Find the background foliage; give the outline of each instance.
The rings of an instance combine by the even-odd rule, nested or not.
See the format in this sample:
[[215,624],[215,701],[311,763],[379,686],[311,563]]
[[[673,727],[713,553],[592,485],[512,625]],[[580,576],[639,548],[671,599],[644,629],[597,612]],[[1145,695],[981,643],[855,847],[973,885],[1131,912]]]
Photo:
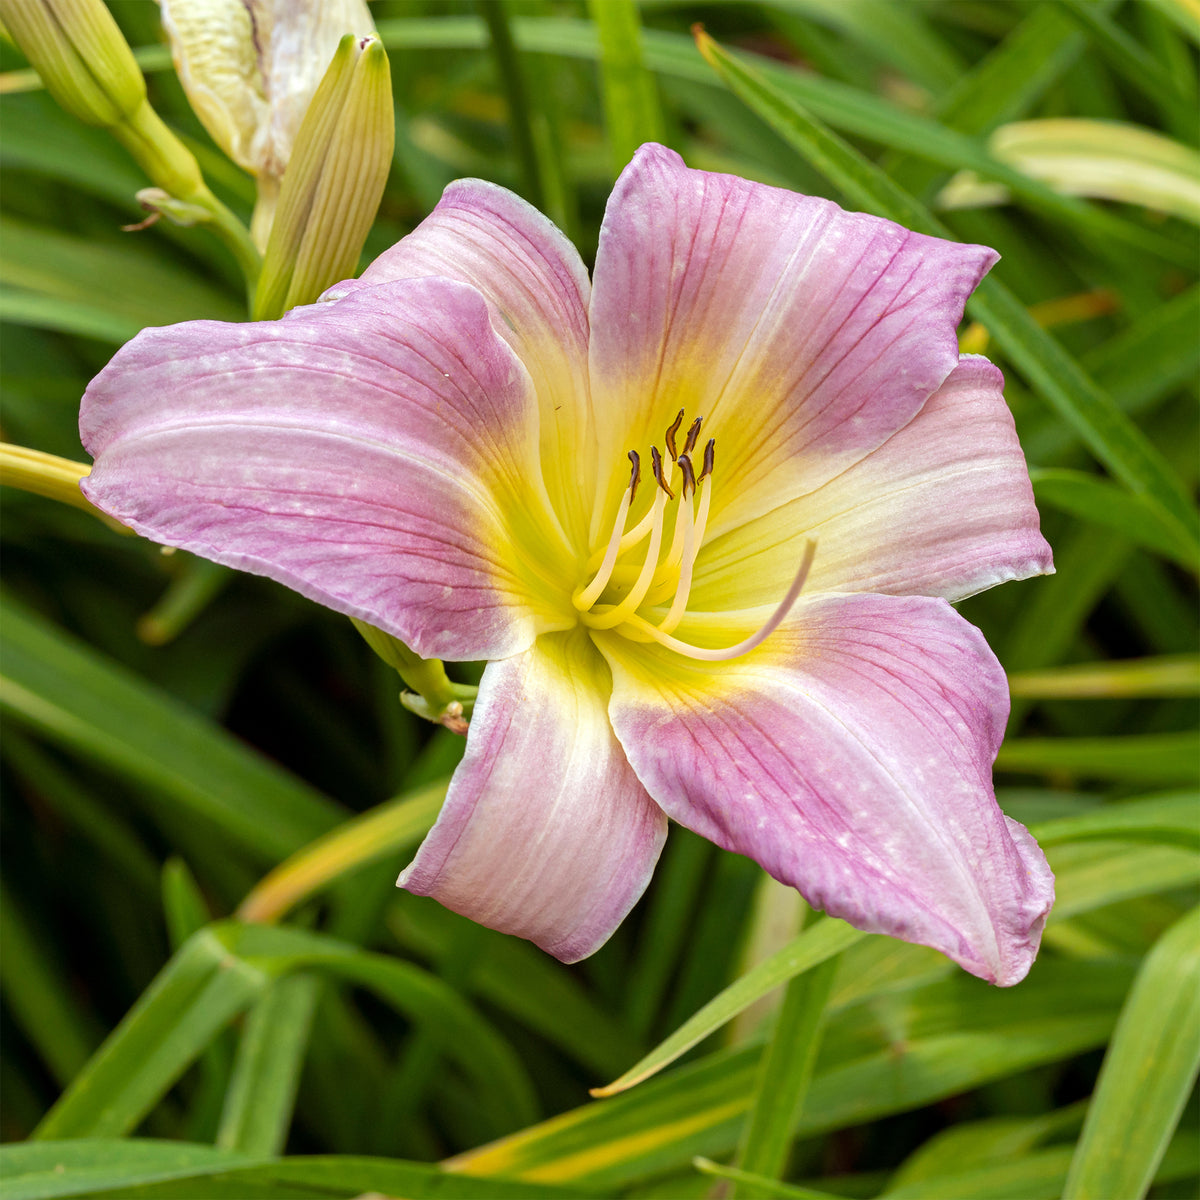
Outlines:
[[[963,342],[1001,362],[1059,572],[963,604],[1011,673],[1015,708],[996,777],[1005,809],[1037,831],[1058,876],[1058,902],[1033,974],[1015,990],[992,990],[930,951],[805,918],[755,867],[676,828],[648,895],[602,953],[573,969],[392,887],[396,871],[431,822],[463,742],[400,708],[396,679],[344,621],[278,588],[118,534],[86,513],[6,489],[3,613],[4,851],[2,1002],[3,1173],[9,1197],[347,1197],[370,1191],[415,1197],[704,1196],[715,1187],[708,1159],[752,1169],[738,1194],[799,1196],[1164,1198],[1194,1195],[1199,1171],[1193,1089],[1200,1046],[1195,602],[1198,358],[1197,8],[1190,0],[775,0],[751,3],[406,0],[373,6],[392,64],[397,122],[396,160],[366,261],[418,223],[449,180],[470,173],[510,186],[545,208],[590,258],[613,177],[640,140],[663,137],[697,167],[733,172],[997,247],[1005,256],[975,300]],[[140,327],[197,317],[244,318],[235,263],[202,228],[121,233],[143,179],[115,142],[60,112],[3,45],[0,264],[5,439],[78,459],[77,401],[90,376]],[[221,199],[248,215],[253,185],[210,146],[172,74],[151,3],[111,4],[147,72],[153,104],[194,150]],[[587,1091],[625,1074],[643,1083],[596,1100]],[[704,60],[688,30],[699,19],[714,39]]]

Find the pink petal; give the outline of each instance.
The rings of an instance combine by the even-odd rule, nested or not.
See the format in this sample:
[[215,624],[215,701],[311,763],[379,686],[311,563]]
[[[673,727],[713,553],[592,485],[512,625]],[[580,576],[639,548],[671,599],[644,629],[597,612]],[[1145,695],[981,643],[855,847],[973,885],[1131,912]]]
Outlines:
[[530,939],[565,962],[577,961],[601,947],[646,888],[666,835],[666,819],[638,781],[614,735],[606,712],[608,680],[603,662],[585,637],[574,634],[545,637],[523,655],[487,666],[469,733],[467,749],[439,819],[398,883],[492,928]]
[[[491,328],[483,298],[464,284],[432,279],[359,288],[343,300],[301,308],[277,323],[235,324],[201,321],[141,333],[94,379],[83,400],[80,432],[97,463],[83,487],[92,502],[154,540],[274,579],[331,608],[368,621],[402,638],[424,656],[478,658],[518,653],[543,629],[573,623],[566,601],[543,593],[526,564],[563,551],[530,540],[534,529],[554,533],[540,481],[536,443],[537,415],[527,374]],[[518,548],[509,518],[520,515],[525,545]]]
[[1002,373],[985,359],[966,355],[916,418],[874,452],[810,495],[801,497],[706,545],[698,563],[692,603],[697,610],[771,604],[786,592],[807,538],[819,544],[806,591],[872,592],[936,595],[955,601],[1007,581],[1053,572],[1051,551],[1041,534],[1028,472],[1010,412],[1004,400]]
[[775,877],[799,889],[813,905],[858,927],[938,948],[973,973],[1004,986],[1020,981],[1032,962],[1053,896],[1052,874],[1033,840],[995,805],[990,772],[1009,708],[1005,676],[980,634],[940,599],[914,597],[826,595],[797,604],[793,619],[758,650],[716,672],[667,653],[638,661],[614,639],[603,645],[614,674],[613,724],[637,774],[668,815],[726,848],[751,856]]
[[488,299],[496,332],[508,342],[531,374],[540,409],[542,455],[548,490],[567,526],[581,542],[588,526],[583,501],[591,499],[594,452],[590,447],[587,370],[589,277],[577,251],[551,221],[519,197],[495,184],[468,178],[449,184],[435,210],[409,235],[379,257],[363,274],[364,283],[437,275],[470,283]]
[[687,169],[673,151],[645,145],[616,183],[601,231],[590,310],[592,390],[602,467],[608,462],[610,479],[602,480],[604,511],[614,511],[621,490],[623,453],[658,440],[680,407],[706,418],[705,435],[717,438],[712,530],[716,534],[822,485],[870,453],[911,420],[958,363],[955,329],[967,297],[996,258],[992,250],[917,235],[883,219],[843,211],[836,204],[732,177]]

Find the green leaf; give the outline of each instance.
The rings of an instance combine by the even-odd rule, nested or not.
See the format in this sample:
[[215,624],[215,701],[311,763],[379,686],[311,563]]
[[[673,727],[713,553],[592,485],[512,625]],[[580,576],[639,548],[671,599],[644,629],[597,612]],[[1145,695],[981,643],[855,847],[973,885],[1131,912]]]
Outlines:
[[432,826],[444,800],[449,781],[445,777],[429,785],[417,788],[343,822],[295,853],[268,873],[242,901],[237,914],[246,921],[271,922],[278,920],[295,905],[320,892],[348,874],[387,857],[397,856],[418,844]]
[[[307,1195],[350,1198],[368,1193],[402,1196],[416,1200],[585,1200],[596,1193],[496,1179],[452,1175],[430,1164],[354,1156],[297,1156],[267,1160],[193,1143],[143,1139],[82,1139],[0,1146],[0,1169],[6,1200],[41,1200],[111,1194],[153,1196],[157,1191],[149,1185],[169,1181],[192,1181],[186,1196],[193,1200],[212,1194],[224,1196]],[[182,1195],[173,1188],[167,1194]]]
[[222,1113],[216,1144],[221,1148],[261,1157],[281,1153],[285,1145],[320,988],[320,980],[301,974],[277,980],[255,1004],[245,1021]]
[[[200,318],[235,321],[244,318],[244,308],[237,299],[199,279],[151,247],[126,235],[123,241],[115,242],[69,234],[7,216],[0,218],[0,283],[64,301],[95,304],[98,308],[124,317],[135,326],[159,325]],[[122,287],[113,291],[112,279],[122,279]]]
[[1063,1194],[1064,1200],[1106,1200],[1114,1196],[1136,1200],[1145,1195],[1200,1070],[1200,906],[1182,918],[1163,935],[1145,959],[1123,1010],[1105,1058]]
[[[756,1075],[745,1127],[739,1146],[738,1161],[741,1169],[770,1181],[778,1180],[785,1172],[792,1142],[792,1128],[803,1111],[827,1014],[827,1005],[839,959],[834,956],[805,974],[797,975],[788,982]],[[733,1194],[753,1197],[771,1194],[745,1179]]]
[[[807,1137],[916,1108],[1043,1063],[1059,1061],[1105,1042],[1132,976],[1125,964],[1045,961],[1015,990],[994,989],[959,972],[933,984],[874,996],[831,1018],[804,1113],[793,1129],[794,1136]],[[613,1189],[639,1178],[681,1167],[697,1154],[720,1156],[732,1150],[744,1119],[760,1049],[751,1047],[712,1055],[633,1090],[559,1116],[450,1161],[451,1169]]]
[[500,1097],[512,1121],[534,1120],[538,1106],[527,1073],[508,1043],[447,983],[419,967],[380,954],[368,953],[351,944],[308,931],[227,922],[211,927],[233,955],[274,978],[300,971],[311,971],[368,989],[385,1003],[432,1031],[443,1054],[476,1082],[481,1094]]
[[0,984],[9,1014],[28,1037],[57,1081],[64,1086],[87,1060],[98,1039],[99,1031],[78,1003],[63,971],[54,958],[52,950],[27,922],[6,889],[0,888],[0,942],[4,946],[0,959]]
[[[588,1069],[605,1077],[616,1073],[640,1051],[642,1045],[619,1025],[601,997],[595,996],[582,986],[578,975],[524,941],[488,931],[473,968],[464,981],[463,988],[541,1035]],[[436,905],[425,905],[391,924],[400,945],[436,962],[444,948],[453,942],[454,926],[463,919]]]
[[698,1155],[693,1161],[695,1168],[703,1174],[745,1185],[745,1194],[751,1195],[758,1194],[770,1197],[780,1197],[784,1200],[840,1200],[831,1193],[815,1191],[809,1188],[786,1184],[759,1174],[719,1164]]
[[[1002,1164],[1031,1153],[1052,1137],[1077,1134],[1085,1116],[1086,1100],[1032,1116],[1011,1116],[993,1117],[956,1124],[934,1135],[906,1159],[892,1177],[886,1196],[907,1187],[974,1169]],[[1058,1183],[1065,1181],[1066,1167],[1064,1163]]]
[[654,78],[647,70],[643,61],[641,24],[635,0],[589,0],[588,11],[595,25],[600,45],[600,64],[606,126],[614,175],[619,174],[641,144],[648,141],[662,141],[664,128]]
[[773,0],[776,6],[837,30],[855,45],[867,51],[880,62],[896,68],[915,83],[938,94],[957,80],[963,69],[963,63],[948,45],[933,32],[920,9],[892,3],[888,0]]
[[1128,411],[1140,411],[1169,392],[1194,378],[1200,365],[1200,340],[1192,336],[1200,320],[1200,285],[1193,286],[1141,316],[1126,328],[1087,353],[1082,360],[1094,377]]
[[[1040,328],[1017,298],[995,279],[985,279],[968,304],[968,311],[983,324],[1013,363],[1064,420],[1070,423],[1095,455],[1126,487],[1162,507],[1184,527],[1191,542],[1200,544],[1195,511],[1184,490],[1161,455],[1107,394],[1101,391],[1057,341]],[[881,170],[821,124],[763,75],[748,68],[710,39],[702,38],[703,49],[728,85],[807,160],[849,196],[869,210],[921,232],[946,237],[949,232],[915,199],[898,188]]]
[[1185,121],[1194,122],[1195,117],[1187,94],[1180,91],[1163,65],[1134,38],[1093,4],[1083,0],[1064,0],[1063,9],[1089,33],[1093,43],[1121,74],[1145,94]]
[[1012,696],[1064,699],[1191,696],[1200,695],[1200,659],[1195,655],[1172,655],[1158,657],[1073,664],[1050,670],[1015,673],[1008,678]]
[[[1110,842],[1090,841],[1051,845],[1047,856],[1055,873],[1056,902],[1048,920],[1053,923],[1127,899],[1194,885],[1200,881],[1200,855],[1173,845],[1136,845],[1125,839]],[[1127,838],[1123,832],[1115,837]]]
[[1195,43],[1200,44],[1200,16],[1195,5],[1188,0],[1146,0],[1152,4],[1170,20]]
[[4,669],[0,681],[0,707],[14,720],[41,735],[152,790],[159,801],[218,827],[224,836],[262,863],[276,861],[334,825],[341,811],[336,805],[167,695],[50,624],[7,603],[0,603],[0,645]]
[[81,1139],[0,1146],[0,1170],[6,1200],[41,1200],[110,1192],[145,1183],[174,1179],[186,1179],[249,1164],[253,1160],[209,1146],[170,1141]]
[[267,989],[269,978],[263,971],[233,957],[210,930],[202,930],[181,948],[62,1095],[33,1134],[41,1140],[113,1136],[130,1132],[224,1026]]
[[172,949],[177,949],[190,937],[210,922],[212,917],[202,892],[186,863],[180,857],[173,857],[165,863],[162,872],[161,887],[164,913],[169,938]]
[[1087,813],[1043,822],[1031,827],[1030,831],[1042,847],[1099,839],[1111,840],[1121,838],[1173,844],[1200,851],[1200,793],[1187,791],[1105,805]]
[[827,918],[802,933],[781,950],[762,961],[720,993],[653,1050],[611,1084],[593,1090],[593,1096],[610,1096],[634,1086],[654,1075],[761,997],[787,981],[818,966],[867,935],[838,920]]
[[1048,738],[1024,738],[1005,742],[995,762],[997,771],[1036,773],[1065,772],[1080,778],[1130,781],[1140,783],[1191,784],[1200,772],[1200,733],[1194,732],[1128,735],[1118,737]]
[[[1002,125],[988,140],[993,155],[1033,178],[1039,179],[1063,194],[1091,197],[1142,206],[1198,224],[1200,220],[1200,154],[1174,140],[1133,124],[1079,118],[1045,118]],[[954,209],[1006,203],[1010,195],[1003,185],[982,182],[970,171],[955,176],[938,195],[939,207]]]
[[1150,501],[1144,496],[1132,494],[1093,474],[1067,469],[1044,469],[1032,468],[1030,474],[1038,505],[1053,507],[1118,533],[1129,540],[1195,571],[1200,565],[1200,553],[1184,527],[1161,506]]
[[13,288],[0,292],[0,322],[79,335],[118,345],[134,337],[145,325],[140,319],[109,310],[99,301],[92,303],[44,295],[31,291]]

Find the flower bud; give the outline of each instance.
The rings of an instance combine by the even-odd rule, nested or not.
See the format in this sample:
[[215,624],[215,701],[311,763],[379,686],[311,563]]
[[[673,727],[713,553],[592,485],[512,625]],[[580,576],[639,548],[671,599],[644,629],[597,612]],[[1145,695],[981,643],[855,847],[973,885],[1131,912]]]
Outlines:
[[146,98],[145,81],[121,32],[103,0],[0,0],[0,19],[60,106],[84,123],[108,128],[124,121],[139,111]]
[[263,212],[256,216],[260,245],[266,240],[280,179],[289,161],[298,129],[341,38],[348,32],[363,36],[375,31],[365,0],[160,0],[163,25],[170,41],[176,70],[194,111],[221,149],[258,180]]
[[390,167],[394,145],[394,115],[388,59],[379,39],[373,35],[361,39],[348,35],[342,39],[298,132],[292,159],[283,178],[277,213],[272,227],[254,305],[254,319],[272,318],[295,306],[315,300],[330,285],[354,273],[363,244],[373,222]]

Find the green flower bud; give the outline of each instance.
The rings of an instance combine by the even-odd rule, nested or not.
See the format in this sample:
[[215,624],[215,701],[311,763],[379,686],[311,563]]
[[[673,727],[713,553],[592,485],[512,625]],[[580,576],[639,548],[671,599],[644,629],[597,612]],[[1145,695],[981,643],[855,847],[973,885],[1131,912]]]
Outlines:
[[139,111],[146,99],[145,81],[121,32],[103,0],[0,0],[0,17],[13,38],[59,104],[78,119],[90,125],[110,127],[124,121]]
[[388,59],[378,37],[344,36],[310,105],[296,139],[292,159],[283,177],[278,207],[267,246],[254,305],[254,319],[272,318],[299,304],[312,302],[330,285],[353,274],[364,242],[374,219],[390,167],[394,145],[394,115]]
[[160,0],[163,25],[170,41],[177,73],[196,114],[224,153],[258,179],[260,202],[254,225],[255,241],[264,246],[278,196],[279,182],[290,159],[298,129],[341,38],[348,33],[364,36],[375,31],[365,0],[289,0],[288,4],[267,0]]

